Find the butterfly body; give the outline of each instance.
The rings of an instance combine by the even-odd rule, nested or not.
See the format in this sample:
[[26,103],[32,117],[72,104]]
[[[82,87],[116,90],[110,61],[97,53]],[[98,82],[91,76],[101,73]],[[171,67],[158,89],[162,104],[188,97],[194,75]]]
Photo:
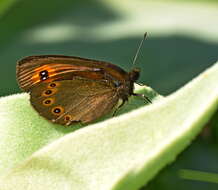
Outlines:
[[124,70],[117,66],[107,62],[93,60],[70,56],[54,55],[43,55],[39,56],[30,56],[20,60],[17,64],[17,78],[19,86],[25,91],[30,93],[30,101],[32,105],[39,114],[52,122],[64,125],[70,125],[78,122],[85,123],[89,123],[114,110],[120,99],[124,102],[128,100],[129,96],[134,95],[133,88],[134,82],[139,78],[139,69],[134,69],[129,72],[125,72]]

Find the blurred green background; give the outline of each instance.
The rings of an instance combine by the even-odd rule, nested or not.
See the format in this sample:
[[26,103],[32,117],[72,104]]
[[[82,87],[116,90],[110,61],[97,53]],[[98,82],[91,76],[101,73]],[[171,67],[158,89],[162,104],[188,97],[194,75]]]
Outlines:
[[[167,95],[179,88],[217,61],[218,57],[218,1],[214,0],[207,1],[201,0],[161,0],[154,1],[132,0],[125,0],[121,1],[113,0],[47,0],[0,0],[0,97],[20,92],[16,82],[16,61],[26,56],[42,54],[63,54],[108,61],[122,67],[128,71],[131,67],[132,61],[139,43],[143,36],[144,32],[148,32],[148,36],[142,48],[136,65],[141,68],[141,76],[139,81],[150,86],[163,95]],[[218,190],[218,184],[186,180],[180,178],[178,174],[179,169],[190,169],[218,173],[218,142],[216,137],[217,123],[215,119],[208,124],[208,128],[180,155],[175,162],[164,169],[142,190],[167,190],[174,189],[181,190],[185,188],[203,190]]]

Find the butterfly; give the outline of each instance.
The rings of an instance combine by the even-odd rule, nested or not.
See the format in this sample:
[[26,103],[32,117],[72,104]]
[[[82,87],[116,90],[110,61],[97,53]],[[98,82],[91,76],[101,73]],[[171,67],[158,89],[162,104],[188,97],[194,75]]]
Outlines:
[[139,69],[135,68],[128,72],[113,64],[107,62],[71,56],[57,55],[39,55],[37,56],[30,56],[18,61],[16,70],[18,85],[19,83],[20,88],[29,93],[30,93],[30,102],[34,109],[42,116],[48,120],[55,123],[68,126],[78,122],[84,124],[89,123],[109,113],[117,107],[119,100],[122,100],[120,107],[126,102],[131,95],[136,96],[142,96],[134,93],[134,82],[136,82],[139,77],[140,73]]

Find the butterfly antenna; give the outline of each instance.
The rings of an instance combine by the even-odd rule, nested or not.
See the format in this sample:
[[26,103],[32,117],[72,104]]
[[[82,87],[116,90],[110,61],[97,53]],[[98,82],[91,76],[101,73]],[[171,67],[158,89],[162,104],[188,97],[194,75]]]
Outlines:
[[132,65],[134,66],[136,61],[138,57],[138,55],[142,46],[142,45],[146,38],[147,34],[147,32],[145,32],[145,33],[142,40],[141,41],[136,53],[134,59],[133,60],[133,64]]

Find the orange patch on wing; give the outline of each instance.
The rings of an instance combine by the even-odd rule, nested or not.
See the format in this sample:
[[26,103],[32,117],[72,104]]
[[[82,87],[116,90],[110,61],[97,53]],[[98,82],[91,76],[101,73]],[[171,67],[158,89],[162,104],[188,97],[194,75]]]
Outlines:
[[[36,68],[32,71],[31,72],[33,73],[30,79],[31,83],[32,86],[42,81],[41,79],[40,72],[45,71],[49,72],[48,73],[48,77],[45,81],[44,79],[43,82],[51,82],[55,79],[57,79],[59,75],[73,72],[88,71],[86,72],[93,71],[93,68],[91,68],[84,66],[80,66],[80,67],[72,65],[59,64],[55,63],[55,64],[42,65],[42,66]],[[99,78],[99,76],[92,76],[92,78]],[[86,73],[83,74],[86,76]]]
[[51,66],[46,65],[42,65],[44,66],[39,67],[35,69],[34,68],[34,73],[35,73],[31,78],[31,79],[33,82],[34,83],[39,82],[40,80],[40,72],[45,71],[45,70],[48,71],[48,76],[51,77],[49,76],[54,75],[55,71],[55,68]]

